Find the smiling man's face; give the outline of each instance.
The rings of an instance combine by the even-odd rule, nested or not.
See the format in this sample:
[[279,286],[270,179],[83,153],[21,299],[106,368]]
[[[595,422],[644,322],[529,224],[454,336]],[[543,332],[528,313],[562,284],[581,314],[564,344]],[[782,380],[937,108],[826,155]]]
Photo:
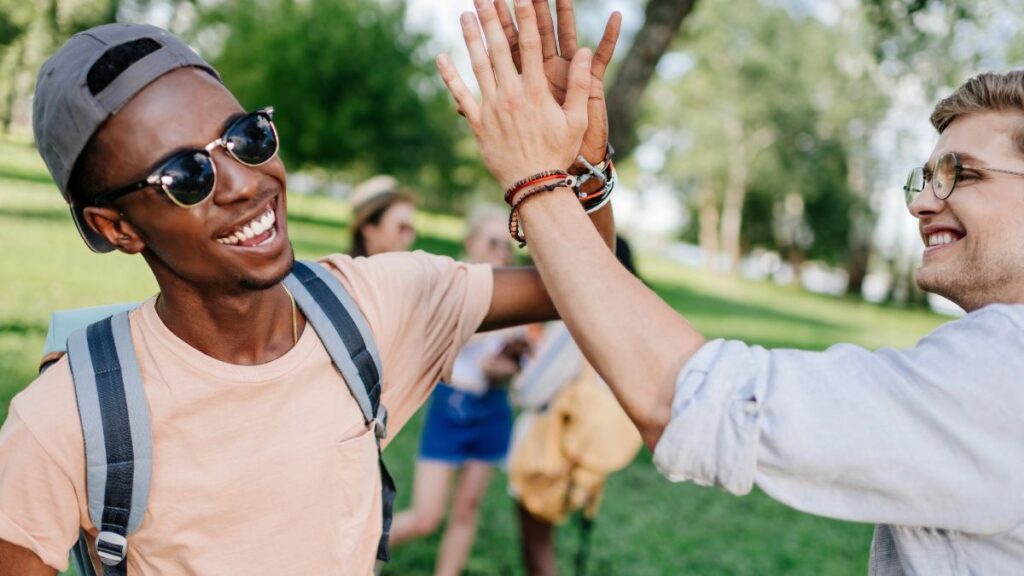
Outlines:
[[917,272],[917,282],[921,289],[947,297],[969,311],[991,303],[1024,303],[1024,177],[980,169],[987,167],[1024,173],[1024,155],[1012,138],[1024,120],[1022,113],[984,112],[959,117],[944,130],[928,162],[929,169],[934,169],[937,159],[952,151],[962,156],[963,169],[952,193],[946,200],[938,200],[931,191],[931,181],[910,205],[910,212],[918,219],[921,236],[925,246],[922,265]]
[[[292,255],[286,228],[285,169],[279,157],[254,168],[236,161],[222,147],[211,151],[216,168],[216,185],[209,199],[188,209],[174,204],[160,189],[151,186],[118,199],[114,204],[144,244],[142,251],[159,279],[168,275],[193,285],[215,287],[230,291],[261,289],[277,284],[291,269]],[[226,122],[244,112],[231,93],[206,72],[193,68],[183,68],[162,76],[138,94],[97,132],[99,175],[108,190],[145,178],[157,164],[181,149],[200,149],[223,134]],[[242,243],[237,233],[255,221],[265,233]]]

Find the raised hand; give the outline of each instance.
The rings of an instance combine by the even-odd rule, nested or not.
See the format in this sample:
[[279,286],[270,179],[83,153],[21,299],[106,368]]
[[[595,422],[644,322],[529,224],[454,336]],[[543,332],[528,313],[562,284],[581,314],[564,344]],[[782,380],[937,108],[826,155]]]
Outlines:
[[[577,50],[577,38],[572,0],[556,0],[556,20],[553,21],[548,0],[533,0],[541,42],[545,74],[551,92],[560,103],[564,100],[567,85],[570,63]],[[605,159],[609,131],[604,89],[604,77],[615,50],[621,27],[621,13],[613,12],[609,18],[601,40],[594,54],[591,67],[591,83],[588,104],[588,128],[584,136],[580,153],[588,162],[595,164]],[[495,0],[495,6],[517,68],[521,70],[521,62],[518,29],[504,0]],[[557,41],[555,32],[557,26]]]
[[[551,93],[545,73],[542,41],[535,12],[530,0],[515,0],[515,13],[519,25],[517,46],[522,74],[518,72],[495,5],[492,0],[474,0],[479,22],[471,12],[464,13],[461,18],[464,37],[481,94],[481,101],[477,102],[446,54],[439,56],[437,62],[442,78],[468,122],[478,143],[483,160],[502,188],[507,188],[520,179],[548,170],[563,170],[573,163],[580,150],[588,123],[588,105],[591,83],[591,52],[586,49],[576,50],[568,66],[564,97],[560,102]],[[485,49],[480,25],[490,50]]]

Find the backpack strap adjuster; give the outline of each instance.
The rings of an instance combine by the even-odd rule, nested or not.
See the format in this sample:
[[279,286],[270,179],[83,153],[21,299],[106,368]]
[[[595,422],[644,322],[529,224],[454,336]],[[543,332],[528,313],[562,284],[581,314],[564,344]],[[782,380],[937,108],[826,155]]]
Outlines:
[[109,531],[103,531],[99,533],[96,542],[96,551],[102,563],[108,566],[115,566],[121,563],[125,558],[127,551],[127,541],[125,536]]
[[379,441],[387,437],[387,409],[382,405],[380,405],[375,416],[371,422],[375,436]]
[[386,436],[386,426],[384,422],[381,418],[377,417],[372,422],[375,436],[379,439],[384,439]]

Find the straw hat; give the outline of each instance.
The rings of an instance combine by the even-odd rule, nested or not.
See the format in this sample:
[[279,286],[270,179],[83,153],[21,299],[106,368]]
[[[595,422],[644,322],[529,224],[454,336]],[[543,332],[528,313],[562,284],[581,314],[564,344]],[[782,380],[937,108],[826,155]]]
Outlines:
[[367,220],[370,216],[380,210],[397,202],[416,203],[416,195],[412,190],[401,185],[397,179],[388,175],[377,175],[355,186],[350,195],[350,202],[352,206],[353,218],[351,228],[357,231]]

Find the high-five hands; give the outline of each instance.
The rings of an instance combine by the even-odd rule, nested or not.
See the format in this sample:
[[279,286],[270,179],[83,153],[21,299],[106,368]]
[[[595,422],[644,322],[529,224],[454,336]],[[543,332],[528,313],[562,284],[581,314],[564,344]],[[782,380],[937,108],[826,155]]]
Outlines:
[[[572,164],[579,153],[588,127],[588,102],[590,98],[592,54],[586,49],[575,50],[564,75],[565,96],[560,102],[549,89],[549,78],[545,75],[544,48],[538,26],[538,19],[530,0],[515,0],[515,13],[519,25],[517,45],[522,74],[517,71],[509,41],[493,0],[474,0],[479,22],[471,13],[463,13],[461,22],[474,73],[480,87],[481,101],[477,102],[446,55],[439,56],[437,62],[443,80],[467,119],[480,148],[482,159],[502,188],[508,188],[519,179],[550,170],[563,170]],[[481,26],[490,51],[484,47]],[[550,14],[545,10],[545,14],[550,24]]]
[[[565,97],[571,60],[577,51],[577,38],[572,0],[555,0],[557,20],[553,21],[548,0],[533,0],[541,42],[545,73],[550,90],[558,102],[562,103]],[[588,127],[585,133],[580,153],[590,164],[596,164],[605,159],[609,133],[604,88],[604,77],[615,50],[621,27],[621,15],[614,11],[609,18],[602,38],[593,56],[591,67],[591,80],[588,104]],[[513,61],[521,72],[521,62],[518,29],[504,1],[497,0],[496,9],[511,50]],[[557,41],[555,32],[557,26]]]

